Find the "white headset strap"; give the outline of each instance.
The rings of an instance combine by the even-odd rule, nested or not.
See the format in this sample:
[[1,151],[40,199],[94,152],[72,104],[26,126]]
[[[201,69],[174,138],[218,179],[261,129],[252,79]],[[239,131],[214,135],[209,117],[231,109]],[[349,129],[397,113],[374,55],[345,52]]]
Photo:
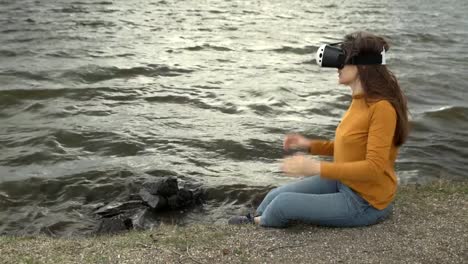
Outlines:
[[386,52],[384,47],[383,46],[381,54],[382,58],[382,63],[380,64],[385,65],[386,65]]

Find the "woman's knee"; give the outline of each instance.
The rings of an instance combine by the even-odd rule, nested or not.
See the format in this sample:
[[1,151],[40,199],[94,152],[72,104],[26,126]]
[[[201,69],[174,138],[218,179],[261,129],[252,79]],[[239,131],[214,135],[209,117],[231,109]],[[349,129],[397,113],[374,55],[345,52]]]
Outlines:
[[278,187],[276,187],[272,189],[267,193],[266,198],[268,198],[272,199],[277,198],[275,197],[284,191],[281,188],[281,186]]
[[280,193],[274,198],[270,204],[271,209],[273,214],[282,218],[286,218],[285,209],[292,205],[290,203],[289,201],[292,194],[293,193],[287,192],[283,192],[281,193]]
[[271,202],[268,206],[265,212],[262,216],[260,225],[264,226],[275,227],[285,227],[288,223],[288,216],[286,210],[287,204],[286,202],[290,193],[284,192],[278,194]]

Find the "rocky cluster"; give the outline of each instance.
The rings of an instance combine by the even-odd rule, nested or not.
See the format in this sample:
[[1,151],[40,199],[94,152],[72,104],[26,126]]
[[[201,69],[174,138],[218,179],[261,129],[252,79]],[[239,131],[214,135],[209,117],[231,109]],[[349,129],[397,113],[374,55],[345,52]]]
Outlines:
[[159,223],[158,216],[158,212],[174,210],[180,210],[202,202],[202,192],[201,188],[189,189],[185,187],[179,189],[177,177],[165,177],[154,181],[144,182],[138,193],[131,195],[130,199],[126,201],[110,203],[96,210],[95,213],[100,219],[94,233],[99,234],[116,233],[122,231],[134,229],[150,229]]

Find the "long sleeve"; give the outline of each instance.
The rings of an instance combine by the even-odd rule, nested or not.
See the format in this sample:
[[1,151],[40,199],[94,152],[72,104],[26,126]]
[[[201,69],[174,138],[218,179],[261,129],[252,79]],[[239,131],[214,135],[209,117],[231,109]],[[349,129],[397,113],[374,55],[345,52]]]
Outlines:
[[309,147],[309,153],[314,155],[318,155],[333,156],[334,150],[334,143],[333,141],[321,140],[311,140],[311,143]]
[[[321,162],[320,168],[322,177],[333,179],[359,181],[371,181],[376,179],[376,175],[381,175],[386,167],[388,166],[391,146],[392,147],[396,124],[397,119],[396,112],[392,105],[387,101],[382,100],[375,104],[372,111],[370,112],[369,127],[366,148],[366,155],[365,160],[345,162]],[[353,151],[351,148],[345,151]]]

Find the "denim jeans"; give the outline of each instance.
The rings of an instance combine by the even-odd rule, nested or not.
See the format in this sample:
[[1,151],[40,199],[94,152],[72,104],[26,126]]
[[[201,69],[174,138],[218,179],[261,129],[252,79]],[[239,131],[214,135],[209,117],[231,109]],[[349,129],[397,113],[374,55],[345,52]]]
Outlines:
[[256,215],[261,217],[260,225],[271,227],[285,227],[292,220],[313,224],[325,226],[343,227],[362,226],[374,224],[384,220],[391,212],[393,208],[393,204],[391,204],[381,211],[372,206],[365,200],[347,186],[336,180],[323,179],[318,176],[311,176],[273,189],[268,193],[256,211]]

